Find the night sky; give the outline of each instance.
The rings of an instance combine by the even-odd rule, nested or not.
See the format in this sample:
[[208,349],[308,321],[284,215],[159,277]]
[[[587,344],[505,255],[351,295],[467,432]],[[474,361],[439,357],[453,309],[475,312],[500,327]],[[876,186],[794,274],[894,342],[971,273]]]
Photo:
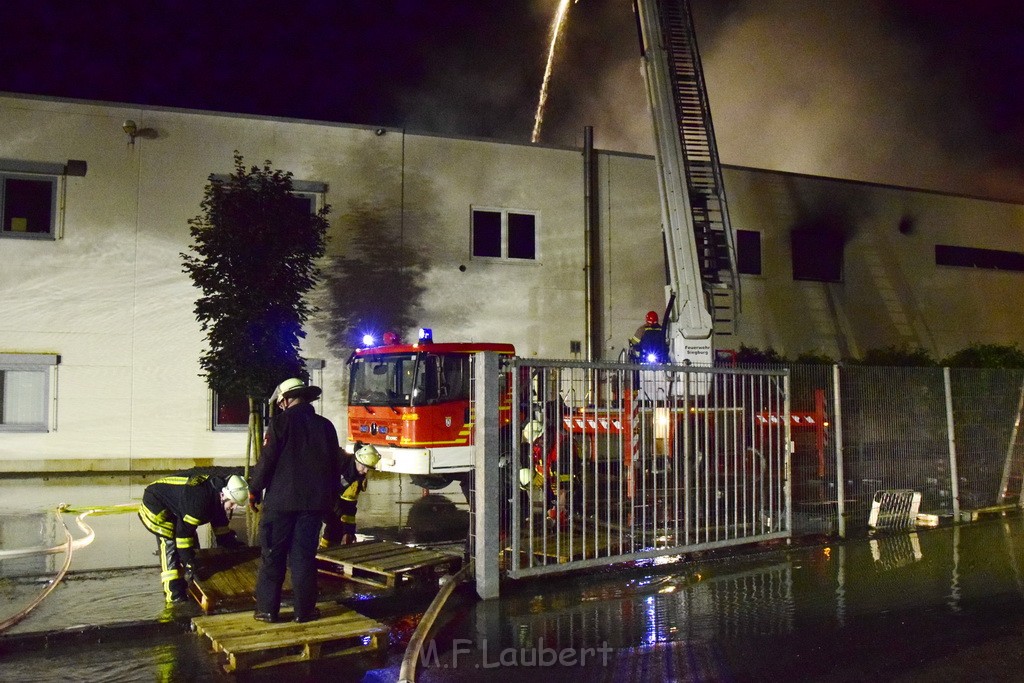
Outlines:
[[[0,91],[400,127],[416,131],[530,141],[556,0],[343,0],[290,3],[161,1],[131,3],[4,0],[0,5]],[[692,0],[720,153],[724,163],[849,178],[1024,201],[1024,2],[1015,0]],[[584,126],[593,125],[598,147],[647,153],[653,150],[630,0],[578,0],[569,11],[559,45],[540,143],[579,146]]]

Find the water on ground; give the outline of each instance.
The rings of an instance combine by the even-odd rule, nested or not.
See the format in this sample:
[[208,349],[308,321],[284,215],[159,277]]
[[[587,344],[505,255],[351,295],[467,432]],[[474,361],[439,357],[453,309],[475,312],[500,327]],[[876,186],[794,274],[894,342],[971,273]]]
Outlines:
[[[417,681],[501,679],[505,682],[578,679],[615,681],[882,680],[921,681],[1020,680],[1024,618],[1024,519],[1011,516],[961,526],[895,533],[821,545],[765,545],[736,558],[708,553],[503,584],[501,599],[482,602],[465,586],[455,593],[422,651]],[[430,601],[422,594],[350,605],[391,627],[391,646],[386,660],[336,659],[228,676],[205,640],[189,631],[190,618],[201,613],[197,605],[164,610],[152,538],[131,513],[87,517],[96,541],[74,552],[68,576],[24,620],[0,634],[0,680],[63,681],[292,680],[396,680],[408,639]],[[62,517],[76,538],[84,534],[68,516],[51,513],[59,502],[84,507],[137,501],[145,482],[114,478],[0,479],[0,550],[64,541]],[[465,511],[432,499],[427,515],[418,488],[392,480],[359,507],[364,530],[383,537],[438,539],[465,521]],[[0,560],[0,621],[30,602],[65,563],[63,553]],[[441,495],[462,502],[456,488]],[[419,525],[431,519],[431,529],[412,528]]]

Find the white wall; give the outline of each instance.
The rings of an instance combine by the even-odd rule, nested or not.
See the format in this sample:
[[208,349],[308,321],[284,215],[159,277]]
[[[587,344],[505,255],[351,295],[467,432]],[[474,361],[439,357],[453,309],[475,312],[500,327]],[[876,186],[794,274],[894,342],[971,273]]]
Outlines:
[[[201,462],[238,463],[244,455],[245,435],[210,430],[211,396],[198,372],[204,340],[191,311],[198,292],[181,269],[181,254],[190,243],[188,220],[197,215],[208,174],[230,172],[236,148],[249,166],[267,161],[301,179],[328,183],[330,239],[326,263],[350,253],[353,228],[366,212],[422,258],[424,295],[414,303],[417,318],[434,329],[437,340],[512,342],[521,355],[563,359],[586,334],[583,159],[580,150],[444,138],[354,126],[0,96],[0,158],[51,162],[88,161],[87,176],[66,178],[61,238],[54,241],[0,239],[0,352],[60,353],[52,429],[49,433],[0,433],[0,471],[136,470]],[[837,356],[895,343],[919,344],[941,356],[974,341],[1018,343],[1024,330],[1016,305],[1024,275],[934,266],[935,243],[1024,251],[1024,206],[748,169],[726,168],[725,179],[734,228],[762,231],[763,275],[742,277],[743,311],[734,345],[770,346],[791,355],[810,350]],[[598,154],[597,240],[600,256],[596,307],[604,334],[595,346],[601,358],[615,359],[647,310],[664,307],[662,251],[655,165],[650,157],[603,152]],[[791,279],[789,230],[807,216],[837,210],[848,233],[842,284],[795,282]],[[530,264],[472,259],[470,249],[470,210],[473,205],[538,212],[538,261]],[[344,430],[345,351],[326,338],[333,322],[323,312],[307,326],[306,357],[324,359],[322,412]],[[121,126],[126,118],[151,131],[129,144]],[[914,232],[904,235],[896,229],[904,215],[913,217]],[[396,294],[384,286],[367,295],[385,301]]]

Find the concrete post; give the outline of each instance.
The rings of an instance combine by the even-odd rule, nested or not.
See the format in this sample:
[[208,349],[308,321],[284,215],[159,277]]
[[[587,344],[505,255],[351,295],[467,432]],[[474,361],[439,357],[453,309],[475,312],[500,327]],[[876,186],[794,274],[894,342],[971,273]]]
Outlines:
[[481,600],[499,597],[499,539],[500,505],[499,468],[500,446],[499,428],[500,378],[499,357],[496,352],[481,352],[474,356],[474,412],[475,434],[474,438],[475,484],[474,498],[475,506],[474,532],[475,538],[474,557],[476,590]]

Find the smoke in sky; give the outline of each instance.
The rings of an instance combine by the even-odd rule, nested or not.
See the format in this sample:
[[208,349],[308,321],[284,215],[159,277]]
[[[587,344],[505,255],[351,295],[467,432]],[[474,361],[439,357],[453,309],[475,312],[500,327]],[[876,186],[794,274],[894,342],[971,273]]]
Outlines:
[[[3,0],[0,13],[0,91],[400,127],[419,132],[481,137],[529,143],[545,65],[552,19],[561,0],[379,0],[363,3],[310,0],[288,5],[243,3],[238,11],[211,13],[203,2],[100,10],[103,3],[41,3],[36,0]],[[723,163],[1024,200],[1024,2],[1012,0],[691,0],[721,158]],[[579,147],[585,126],[593,126],[599,148],[651,154],[653,146],[632,0],[573,0],[553,68],[539,143]]]
[[[1004,135],[986,127],[984,105],[991,104],[971,88],[969,64],[937,56],[936,32],[907,30],[915,16],[893,12],[892,3],[843,0],[825,3],[818,0],[694,0],[695,20],[720,155],[723,163],[955,192],[1024,200],[1024,176],[1019,158],[1006,156]],[[597,144],[603,148],[649,153],[654,149],[630,4],[582,0],[570,11],[564,75],[552,83],[551,106],[563,109],[550,117],[547,142],[579,145],[583,125],[594,125]],[[567,44],[574,39],[595,42],[597,33],[604,30],[606,48],[600,53]],[[578,26],[592,22],[599,24],[588,31]]]

